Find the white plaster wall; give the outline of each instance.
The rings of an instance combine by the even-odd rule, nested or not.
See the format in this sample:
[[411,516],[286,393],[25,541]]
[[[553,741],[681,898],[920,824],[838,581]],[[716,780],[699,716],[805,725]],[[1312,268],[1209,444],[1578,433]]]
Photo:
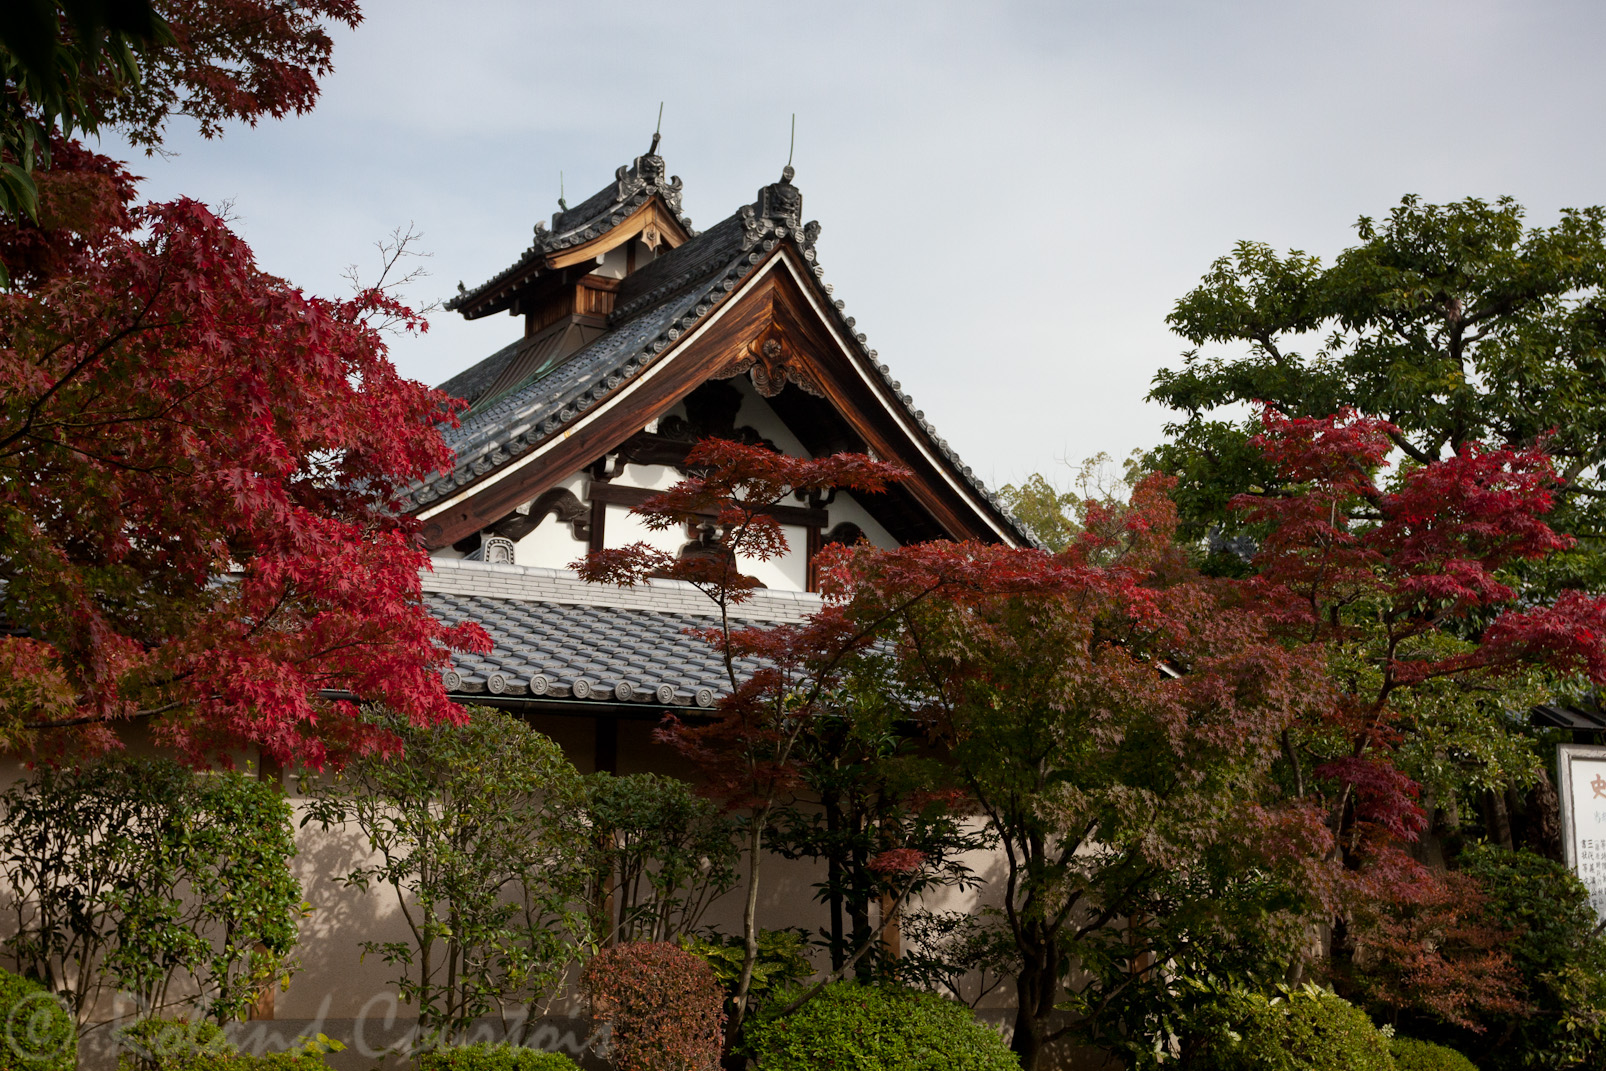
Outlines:
[[839,493],[834,501],[827,507],[829,518],[826,532],[836,525],[845,522],[850,522],[859,526],[870,543],[882,549],[895,549],[899,544],[865,509],[851,494]]
[[[588,548],[586,541],[574,539],[572,526],[549,513],[537,527],[515,543],[514,557],[517,564],[557,568],[566,568],[574,561],[584,556]],[[568,490],[584,503],[586,481],[582,474],[577,473],[556,486]]]
[[743,556],[739,558],[739,565],[742,572],[757,579],[770,589],[801,591],[807,588],[807,531],[802,526],[780,525],[788,546],[787,554],[765,561]]
[[673,555],[687,542],[689,537],[683,529],[677,526],[662,530],[654,530],[648,527],[645,518],[631,512],[629,507],[616,504],[607,504],[604,526],[604,541],[607,548],[617,548],[640,542]]

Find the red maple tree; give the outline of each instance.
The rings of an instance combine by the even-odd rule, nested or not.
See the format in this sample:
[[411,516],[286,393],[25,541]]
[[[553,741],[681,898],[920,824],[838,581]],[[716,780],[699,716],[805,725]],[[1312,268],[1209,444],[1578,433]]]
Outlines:
[[[1294,795],[1322,806],[1332,839],[1326,862],[1334,866],[1335,965],[1371,973],[1373,991],[1456,1024],[1474,1026],[1477,1012],[1510,1010],[1514,977],[1488,928],[1479,929],[1479,896],[1466,882],[1429,867],[1408,853],[1430,821],[1420,802],[1420,785],[1400,763],[1418,735],[1441,731],[1442,712],[1535,667],[1606,683],[1606,599],[1571,590],[1549,605],[1525,606],[1507,575],[1511,567],[1566,549],[1572,541],[1544,523],[1558,482],[1542,443],[1524,448],[1466,444],[1456,455],[1385,477],[1393,426],[1346,411],[1324,419],[1288,418],[1268,407],[1256,443],[1292,489],[1273,495],[1240,495],[1233,505],[1265,534],[1244,591],[1290,643],[1322,650],[1333,668],[1334,692],[1317,720],[1290,731],[1282,740]],[[1490,721],[1484,735],[1501,731]]]
[[256,267],[250,249],[213,213],[193,200],[134,207],[134,181],[119,165],[70,143],[57,146],[51,171],[41,174],[41,220],[0,228],[0,258],[14,267],[15,288],[0,295],[0,585],[0,673],[13,682],[0,693],[0,738],[11,750],[34,751],[71,742],[113,747],[118,723],[144,718],[159,741],[197,757],[253,745],[277,760],[323,763],[333,748],[384,744],[365,729],[351,696],[380,702],[420,722],[458,718],[437,673],[450,651],[488,644],[476,625],[445,629],[422,606],[418,571],[428,564],[399,501],[400,490],[451,462],[436,425],[455,418],[447,397],[397,375],[371,317],[417,319],[377,289],[340,301],[313,297]]

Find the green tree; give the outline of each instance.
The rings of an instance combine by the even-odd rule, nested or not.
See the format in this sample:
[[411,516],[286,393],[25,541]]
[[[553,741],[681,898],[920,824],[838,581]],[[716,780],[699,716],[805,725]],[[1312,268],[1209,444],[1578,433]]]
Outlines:
[[457,1041],[472,1020],[492,1012],[526,1023],[557,990],[587,933],[583,897],[592,838],[583,821],[584,784],[557,744],[510,715],[488,708],[470,708],[466,724],[421,727],[381,714],[373,717],[402,740],[404,753],[360,757],[326,780],[308,780],[309,805],[302,823],[355,824],[374,854],[342,879],[354,889],[390,886],[409,930],[410,941],[364,941],[361,946],[401,971],[395,982],[403,999],[418,1009],[421,1047]]
[[623,941],[665,942],[695,932],[707,908],[734,886],[739,855],[736,824],[715,802],[697,795],[687,782],[653,773],[618,776],[600,771],[586,778],[586,811],[599,855],[591,868],[594,885],[590,892],[597,941],[607,946]]
[[146,1016],[193,1002],[219,1022],[241,1016],[262,988],[288,976],[303,907],[300,887],[288,868],[296,852],[288,805],[279,789],[238,772],[196,772],[167,760],[108,758],[74,769],[44,769],[32,780],[19,781],[0,798],[1,864],[16,928],[6,945],[21,972],[39,979],[67,1001],[82,1028],[101,996],[114,990],[132,994]]
[[1553,526],[1582,538],[1578,549],[1546,564],[1547,583],[1606,580],[1600,541],[1606,534],[1606,487],[1600,482],[1606,443],[1606,208],[1567,209],[1553,227],[1526,227],[1523,208],[1509,198],[1431,205],[1409,195],[1380,222],[1363,216],[1356,225],[1359,244],[1343,251],[1329,266],[1301,250],[1280,255],[1264,243],[1241,242],[1177,303],[1167,322],[1192,345],[1181,368],[1158,372],[1149,397],[1179,412],[1169,443],[1152,453],[1154,466],[1181,477],[1178,495],[1189,537],[1217,534],[1212,546],[1223,566],[1236,525],[1227,503],[1238,492],[1272,493],[1281,483],[1272,466],[1247,442],[1259,428],[1234,416],[1240,403],[1264,402],[1293,417],[1327,417],[1347,407],[1394,424],[1393,446],[1417,465],[1447,458],[1478,442],[1528,447],[1543,441],[1565,480]]

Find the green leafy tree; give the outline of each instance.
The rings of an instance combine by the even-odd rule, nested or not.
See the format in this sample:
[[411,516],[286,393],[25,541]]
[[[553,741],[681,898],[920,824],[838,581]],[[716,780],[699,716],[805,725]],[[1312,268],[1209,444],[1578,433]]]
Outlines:
[[1552,583],[1606,579],[1600,540],[1606,533],[1606,490],[1600,479],[1606,440],[1606,208],[1566,209],[1553,227],[1526,227],[1523,208],[1509,198],[1432,205],[1409,195],[1380,222],[1363,216],[1356,225],[1359,242],[1327,264],[1300,250],[1280,255],[1264,243],[1241,242],[1177,303],[1167,322],[1193,346],[1182,367],[1158,372],[1150,398],[1179,412],[1169,443],[1153,452],[1155,466],[1180,476],[1178,497],[1191,538],[1216,531],[1215,549],[1225,565],[1236,524],[1228,504],[1240,492],[1273,493],[1283,482],[1273,466],[1248,442],[1259,428],[1233,414],[1241,403],[1264,402],[1292,417],[1326,417],[1346,407],[1393,424],[1392,445],[1417,465],[1445,459],[1479,442],[1531,447],[1543,441],[1565,480],[1552,526],[1582,538],[1577,551],[1554,558],[1544,572]]
[[472,1020],[493,1012],[527,1022],[558,989],[588,932],[583,902],[591,837],[583,822],[584,782],[554,742],[510,715],[488,708],[469,708],[466,724],[420,727],[383,714],[373,716],[403,741],[403,753],[358,758],[328,779],[305,785],[311,799],[302,823],[354,824],[374,854],[342,879],[353,889],[391,888],[411,938],[394,942],[364,941],[362,947],[401,971],[395,982],[403,1000],[417,1008],[422,1048],[458,1041]]
[[589,894],[597,924],[595,937],[604,946],[624,941],[664,942],[695,932],[707,908],[735,884],[739,853],[734,822],[716,803],[696,794],[687,782],[657,774],[613,775],[600,771],[586,778],[586,811],[600,856],[591,868],[594,886]]
[[77,769],[44,769],[32,780],[19,781],[0,798],[0,828],[4,834],[0,860],[16,925],[6,947],[22,972],[41,979],[68,1003],[82,1029],[102,995],[115,990],[132,994],[146,1015],[195,1002],[204,1013],[221,1022],[242,1015],[262,988],[288,977],[302,911],[301,889],[288,867],[296,852],[288,805],[280,789],[237,772],[196,772],[168,760],[106,758]]

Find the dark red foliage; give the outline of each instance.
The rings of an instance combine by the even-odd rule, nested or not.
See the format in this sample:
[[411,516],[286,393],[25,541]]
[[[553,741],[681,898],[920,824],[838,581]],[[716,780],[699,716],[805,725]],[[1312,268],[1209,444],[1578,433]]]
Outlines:
[[1546,524],[1558,478],[1541,444],[1526,448],[1465,445],[1452,458],[1408,467],[1389,483],[1381,478],[1396,430],[1386,422],[1345,412],[1323,419],[1287,418],[1268,407],[1256,442],[1293,490],[1273,495],[1242,495],[1233,504],[1266,532],[1244,595],[1278,625],[1287,643],[1337,651],[1368,672],[1349,675],[1304,734],[1314,784],[1303,787],[1326,808],[1338,871],[1325,881],[1335,910],[1347,915],[1359,976],[1372,979],[1380,999],[1421,1008],[1450,1022],[1469,1023],[1478,1011],[1510,1011],[1512,977],[1497,935],[1475,919],[1478,891],[1464,879],[1430,870],[1401,849],[1427,828],[1417,784],[1394,764],[1395,749],[1413,728],[1405,700],[1413,690],[1439,680],[1470,684],[1539,666],[1606,684],[1606,599],[1568,591],[1553,606],[1523,606],[1505,571],[1568,548],[1572,541]]
[[104,99],[97,102],[108,122],[119,125],[134,145],[153,147],[161,142],[164,126],[170,114],[181,113],[197,121],[203,137],[217,137],[226,121],[242,121],[254,126],[262,116],[277,118],[309,112],[320,94],[319,80],[333,72],[333,43],[325,23],[355,28],[363,18],[355,0],[158,0],[153,4],[171,31],[166,39],[148,44],[140,49],[141,79],[133,86],[107,72],[99,84],[89,83]]
[[1384,848],[1371,855],[1354,879],[1350,925],[1358,931],[1347,980],[1364,999],[1397,1008],[1414,1010],[1475,1031],[1482,1031],[1481,1015],[1522,1012],[1521,979],[1505,949],[1515,936],[1510,921],[1489,918],[1487,900],[1474,879],[1462,874],[1430,871],[1396,848]]
[[613,1066],[622,1071],[714,1071],[719,1066],[723,1044],[724,994],[709,963],[671,943],[628,943],[600,950],[586,965],[582,978],[595,1026],[611,1028],[608,1052]]
[[32,749],[58,728],[110,747],[116,722],[148,715],[158,738],[195,756],[255,745],[282,761],[324,762],[332,747],[384,745],[361,730],[353,701],[319,697],[330,690],[384,703],[420,723],[461,717],[438,676],[450,650],[487,644],[477,626],[444,629],[423,608],[418,573],[429,561],[414,541],[414,522],[400,512],[400,489],[450,464],[436,424],[454,419],[448,398],[396,374],[370,316],[412,317],[377,291],[339,302],[313,297],[258,269],[247,246],[204,206],[189,200],[130,209],[132,182],[117,166],[69,145],[40,180],[52,217],[0,231],[0,260],[27,267],[0,306],[0,616],[33,639],[0,638],[3,660],[27,659],[54,679],[52,705],[24,699],[0,706],[0,734],[10,746]]

